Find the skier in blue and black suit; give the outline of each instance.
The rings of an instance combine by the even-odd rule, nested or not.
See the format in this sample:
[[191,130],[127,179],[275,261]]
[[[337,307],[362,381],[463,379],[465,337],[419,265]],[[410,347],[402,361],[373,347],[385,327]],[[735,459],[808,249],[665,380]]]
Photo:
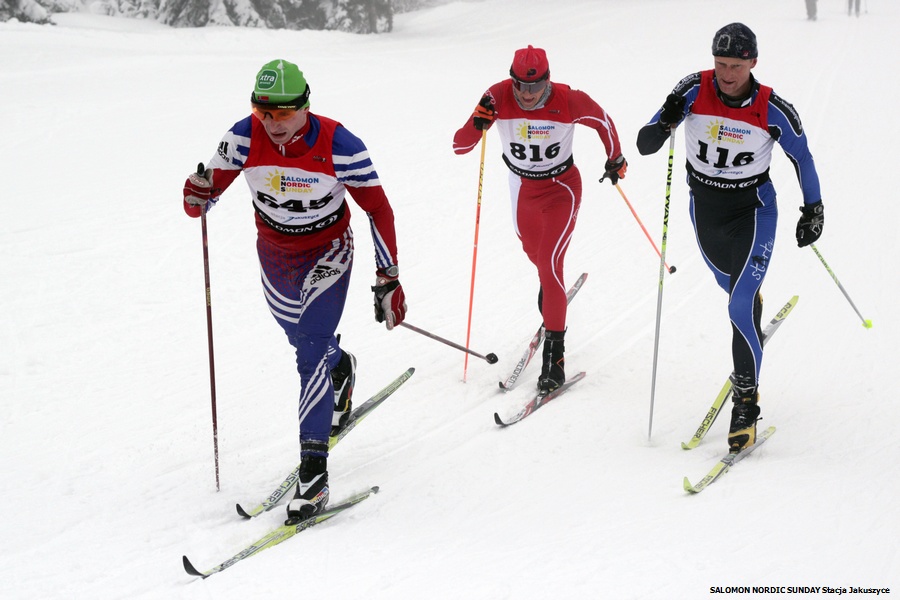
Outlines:
[[760,411],[758,387],[763,351],[760,323],[762,307],[760,291],[774,249],[778,213],[775,190],[769,176],[772,148],[777,141],[794,166],[803,193],[802,213],[795,232],[800,248],[815,242],[822,233],[824,214],[817,172],[800,119],[793,106],[756,80],[750,71],[757,65],[758,50],[756,36],[746,25],[734,22],[716,32],[713,42],[714,69],[694,73],[681,80],[648,124],[639,131],[636,145],[643,156],[658,151],[680,123],[684,124],[687,159],[686,164],[691,216],[701,253],[720,286],[729,294],[729,314],[733,331],[733,409],[728,441],[730,450],[735,453],[755,442]]

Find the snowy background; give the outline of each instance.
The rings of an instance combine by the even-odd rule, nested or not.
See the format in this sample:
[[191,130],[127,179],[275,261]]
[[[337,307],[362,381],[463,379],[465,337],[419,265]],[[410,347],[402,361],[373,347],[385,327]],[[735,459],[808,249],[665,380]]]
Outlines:
[[[334,598],[696,598],[710,596],[710,586],[763,585],[900,588],[897,510],[897,291],[893,118],[900,5],[889,0],[864,0],[867,13],[850,19],[841,0],[819,1],[819,21],[807,23],[803,1],[486,0],[455,3],[397,17],[390,35],[213,28],[176,30],[146,22],[73,14],[57,16],[58,26],[0,23],[0,112],[5,115],[0,184],[0,465],[0,595],[4,598]],[[181,211],[184,176],[212,155],[223,132],[248,112],[248,98],[257,68],[277,56],[298,62],[311,83],[313,111],[338,119],[367,143],[396,212],[402,276],[411,323],[458,342],[465,341],[479,155],[454,156],[450,140],[489,85],[505,77],[515,49],[530,44],[547,48],[554,80],[586,90],[611,113],[631,167],[621,185],[657,243],[661,235],[667,152],[640,158],[634,145],[636,134],[683,75],[712,66],[709,47],[716,28],[738,19],[751,26],[759,36],[760,60],[754,74],[794,104],[803,118],[822,181],[827,223],[819,248],[873,329],[867,331],[813,252],[796,247],[793,233],[801,201],[792,166],[778,149],[771,168],[781,204],[779,239],[764,289],[766,321],[795,293],[800,304],[768,347],[762,382],[763,425],[779,427],[769,443],[698,497],[684,494],[681,477],[699,480],[726,449],[726,416],[694,451],[682,450],[731,369],[726,299],[700,258],[688,218],[682,133],[678,134],[667,259],[679,269],[665,280],[653,437],[647,434],[659,260],[615,188],[597,184],[605,158],[600,141],[585,127],[577,132],[575,155],[585,180],[584,203],[566,266],[568,284],[582,271],[591,275],[569,312],[568,371],[590,373],[573,391],[514,428],[496,429],[492,414],[509,415],[526,400],[537,373],[533,365],[518,392],[503,397],[496,390],[540,321],[536,308],[537,279],[511,229],[506,173],[494,131],[488,139],[471,347],[501,357],[497,366],[473,358],[463,383],[464,354],[402,328],[388,333],[372,319],[373,256],[365,215],[352,204],[358,260],[340,333],[358,360],[357,402],[411,365],[415,377],[332,452],[330,471],[334,499],[377,484],[383,491],[352,511],[202,582],[183,573],[182,553],[203,570],[227,558],[283,520],[283,507],[247,523],[234,514],[234,504],[259,502],[298,462],[296,411],[298,383],[291,349],[267,309],[260,289],[252,212],[244,182],[236,182],[208,218],[217,375],[221,492],[215,489],[200,224]]]

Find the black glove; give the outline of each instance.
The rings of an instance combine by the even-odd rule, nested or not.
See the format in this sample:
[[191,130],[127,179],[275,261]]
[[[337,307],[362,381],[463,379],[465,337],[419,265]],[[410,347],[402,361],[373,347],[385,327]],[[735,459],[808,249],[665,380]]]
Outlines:
[[605,174],[600,178],[599,182],[602,183],[605,179],[609,179],[613,186],[617,184],[619,179],[623,179],[627,170],[627,162],[622,154],[615,159],[607,160],[605,164]]
[[[407,308],[404,291],[398,279],[396,267],[387,270],[380,269],[376,270],[376,285],[371,288],[374,293],[374,305],[376,321],[380,323],[384,322],[389,331],[404,321]],[[387,273],[393,269],[393,276]]]
[[473,126],[477,129],[482,131],[490,128],[495,118],[495,109],[493,100],[490,96],[486,94],[482,98],[473,113]]
[[665,129],[669,129],[680,122],[684,115],[684,109],[686,101],[684,97],[674,93],[670,93],[667,98],[663,106],[659,121],[660,126]]
[[824,224],[824,207],[822,201],[820,200],[811,204],[806,204],[800,208],[802,215],[798,222],[796,230],[796,238],[798,243],[798,247],[805,247],[815,242],[820,238]]

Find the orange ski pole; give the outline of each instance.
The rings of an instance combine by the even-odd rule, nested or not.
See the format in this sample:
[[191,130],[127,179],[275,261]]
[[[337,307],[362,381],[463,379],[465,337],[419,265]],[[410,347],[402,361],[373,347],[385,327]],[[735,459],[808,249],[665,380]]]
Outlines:
[[[616,182],[615,187],[618,191],[627,205],[631,212],[641,228],[644,234],[653,247],[657,254],[657,255],[661,257],[661,250],[658,248],[631,204],[619,184]],[[674,266],[671,266],[664,262],[664,268],[671,274],[677,270]]]
[[[481,153],[479,175],[477,194],[477,205],[475,227],[472,264],[467,325],[466,341],[465,346],[470,347],[471,326],[473,309],[475,279],[480,222],[480,217],[482,198],[487,130],[482,130]],[[463,381],[466,381],[468,362],[468,354],[466,354],[464,368]]]

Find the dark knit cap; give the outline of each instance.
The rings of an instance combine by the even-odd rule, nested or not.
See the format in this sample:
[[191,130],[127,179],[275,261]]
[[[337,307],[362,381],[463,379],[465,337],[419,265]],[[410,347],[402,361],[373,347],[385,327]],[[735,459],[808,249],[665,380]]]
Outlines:
[[712,56],[728,57],[744,59],[758,58],[758,52],[756,36],[747,26],[741,23],[732,23],[719,29],[715,34],[712,46]]

